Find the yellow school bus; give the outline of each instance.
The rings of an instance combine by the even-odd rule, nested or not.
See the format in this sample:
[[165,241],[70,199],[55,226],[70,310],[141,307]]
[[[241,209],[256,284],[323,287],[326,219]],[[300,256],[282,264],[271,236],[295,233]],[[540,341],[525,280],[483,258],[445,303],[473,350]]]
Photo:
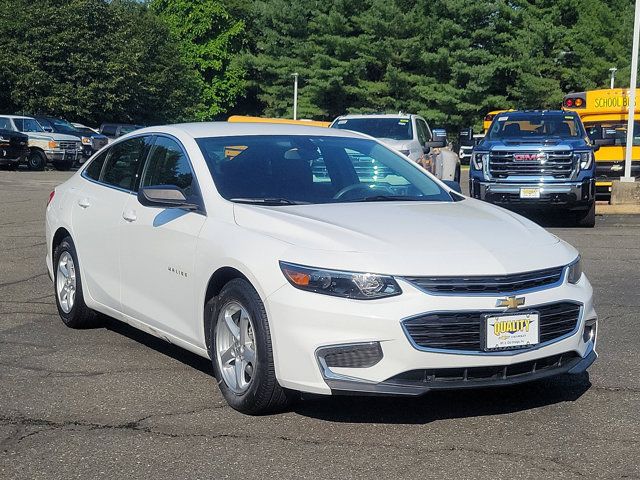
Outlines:
[[486,133],[491,125],[492,122],[495,117],[496,116],[502,113],[510,111],[514,111],[511,109],[508,110],[497,110],[491,111],[487,113],[483,120],[483,133],[487,134]]
[[[596,167],[596,193],[600,196],[610,196],[612,181],[624,175],[624,167],[629,101],[629,89],[618,88],[612,89],[591,90],[583,92],[571,93],[565,96],[563,102],[563,110],[574,111],[579,115],[592,142],[600,146],[595,153]],[[631,176],[640,176],[640,126],[637,120],[634,127]],[[640,110],[636,105],[636,116]],[[635,91],[638,99],[640,90]]]

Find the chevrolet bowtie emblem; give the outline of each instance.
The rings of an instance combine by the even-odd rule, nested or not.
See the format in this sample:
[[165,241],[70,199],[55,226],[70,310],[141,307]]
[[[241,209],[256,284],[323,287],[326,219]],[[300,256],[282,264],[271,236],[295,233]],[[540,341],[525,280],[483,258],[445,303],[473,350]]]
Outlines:
[[506,307],[509,309],[516,309],[517,307],[525,304],[525,297],[519,297],[511,296],[506,298],[497,300],[496,305],[498,307]]

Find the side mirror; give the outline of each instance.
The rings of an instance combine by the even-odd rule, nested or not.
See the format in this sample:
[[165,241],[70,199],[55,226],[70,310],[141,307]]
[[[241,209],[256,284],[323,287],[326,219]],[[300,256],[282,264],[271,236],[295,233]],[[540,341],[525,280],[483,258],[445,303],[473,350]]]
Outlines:
[[460,129],[459,136],[459,141],[460,145],[465,146],[473,146],[474,142],[473,134],[473,130],[472,127],[468,127],[461,130]]
[[139,203],[145,206],[160,208],[175,208],[191,210],[198,210],[198,205],[188,203],[186,198],[181,189],[173,185],[160,185],[158,186],[149,186],[140,188],[137,196]]
[[459,183],[453,180],[443,180],[443,183],[456,192],[462,194],[462,192],[461,187]]
[[433,136],[432,140],[442,140],[447,141],[447,132],[446,130],[441,128],[437,128],[432,130],[432,136]]

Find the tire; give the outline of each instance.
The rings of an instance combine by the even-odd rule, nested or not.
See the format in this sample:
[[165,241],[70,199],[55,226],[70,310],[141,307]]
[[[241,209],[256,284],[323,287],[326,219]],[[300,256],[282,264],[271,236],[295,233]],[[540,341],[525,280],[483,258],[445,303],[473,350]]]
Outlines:
[[[56,247],[53,254],[54,293],[59,314],[65,325],[71,328],[89,328],[95,326],[97,322],[97,314],[86,305],[84,301],[81,277],[78,259],[75,247],[72,238],[68,235]],[[65,299],[61,288],[67,285],[67,299]],[[68,275],[65,276],[65,269]]]
[[53,163],[54,168],[59,171],[67,171],[71,169],[73,165],[74,161],[58,161]]
[[575,226],[583,228],[591,228],[595,227],[596,214],[595,213],[595,202],[592,202],[591,205],[587,211],[582,211],[578,213],[575,222]]
[[27,165],[29,170],[36,171],[44,171],[47,161],[47,159],[44,153],[38,150],[32,150],[27,158]]
[[[215,302],[210,323],[210,346],[209,351],[214,371],[221,393],[229,405],[239,412],[251,415],[259,415],[281,411],[290,405],[293,395],[278,384],[275,372],[269,326],[265,308],[256,290],[245,279],[233,279],[224,286],[218,297],[213,300]],[[236,326],[230,329],[225,317]]]

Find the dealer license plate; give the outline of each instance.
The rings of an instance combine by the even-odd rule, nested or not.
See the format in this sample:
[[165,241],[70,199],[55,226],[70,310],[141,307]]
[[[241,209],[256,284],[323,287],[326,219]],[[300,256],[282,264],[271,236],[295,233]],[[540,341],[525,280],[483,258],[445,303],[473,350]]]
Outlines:
[[484,318],[484,346],[485,350],[495,350],[528,347],[539,343],[539,313],[530,311],[528,312],[523,312],[493,315],[486,315]]
[[520,198],[532,198],[536,199],[540,198],[540,188],[521,188],[520,191]]

